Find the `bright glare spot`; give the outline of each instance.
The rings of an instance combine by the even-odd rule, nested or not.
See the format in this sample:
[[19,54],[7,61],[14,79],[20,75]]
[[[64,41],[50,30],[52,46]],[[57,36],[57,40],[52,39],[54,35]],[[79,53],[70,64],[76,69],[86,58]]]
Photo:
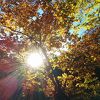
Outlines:
[[61,54],[61,53],[57,51],[54,53],[56,56],[60,56]]
[[68,48],[64,47],[59,49],[62,51],[68,51]]
[[27,64],[31,67],[35,68],[39,68],[42,64],[43,66],[43,60],[41,55],[37,53],[30,53],[28,56],[27,60]]
[[33,20],[35,21],[37,18],[36,16],[33,16],[32,19]]

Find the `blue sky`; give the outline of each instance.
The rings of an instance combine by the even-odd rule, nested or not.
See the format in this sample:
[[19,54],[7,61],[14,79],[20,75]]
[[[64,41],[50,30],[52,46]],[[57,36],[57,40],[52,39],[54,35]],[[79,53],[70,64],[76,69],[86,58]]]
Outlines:
[[[73,22],[74,29],[72,28],[68,31],[72,34],[75,33],[75,29],[77,29],[76,35],[77,33],[79,37],[81,37],[87,32],[85,32],[87,29],[87,24],[85,23],[88,23],[89,19],[90,21],[89,16],[91,16],[92,15],[94,17],[98,17],[98,13],[96,13],[99,8],[99,4],[95,5],[92,3],[88,4],[83,10],[81,8],[78,14],[76,16],[78,20],[78,21]],[[85,12],[85,10],[89,9],[87,8],[92,8],[89,12]],[[93,14],[94,14],[95,15],[93,15]]]
[[42,8],[39,8],[37,11],[37,13],[40,15],[38,16],[42,16],[42,15],[44,12]]

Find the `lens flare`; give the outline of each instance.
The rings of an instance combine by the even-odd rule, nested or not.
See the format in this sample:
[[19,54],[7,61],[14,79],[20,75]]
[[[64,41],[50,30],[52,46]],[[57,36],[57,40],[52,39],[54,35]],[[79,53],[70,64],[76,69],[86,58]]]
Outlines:
[[27,58],[27,63],[30,67],[37,68],[38,68],[43,65],[43,59],[41,55],[37,53],[30,53]]

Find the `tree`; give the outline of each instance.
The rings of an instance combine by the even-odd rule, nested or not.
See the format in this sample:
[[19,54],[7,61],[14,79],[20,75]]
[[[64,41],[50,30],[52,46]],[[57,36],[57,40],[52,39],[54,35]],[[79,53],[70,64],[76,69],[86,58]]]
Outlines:
[[[69,50],[53,60],[52,62],[54,66],[59,66],[57,67],[63,70],[63,72],[62,76],[58,76],[60,83],[65,90],[69,95],[69,96],[73,97],[74,100],[76,96],[76,95],[80,96],[81,94],[80,99],[88,99],[92,96],[98,95],[99,92],[98,91],[100,85],[99,78],[99,72],[98,74],[100,64],[99,62],[100,42],[99,38],[100,38],[99,32],[100,30],[98,29],[95,30],[97,31],[91,34],[92,35],[88,34],[84,35],[82,39],[77,37],[77,35],[73,35],[69,38],[71,38],[71,42],[72,43],[68,44],[69,48]],[[98,68],[98,72],[97,70]],[[78,99],[77,97],[76,99]],[[82,94],[84,95],[81,95]]]
[[[95,95],[96,91],[96,87],[100,87],[100,85],[98,79],[99,78],[96,71],[96,68],[98,68],[100,64],[99,61],[100,43],[99,38],[100,37],[98,28],[96,28],[96,32],[92,32],[94,33],[90,35],[88,34],[84,35],[83,38],[79,38],[77,35],[73,35],[69,34],[69,31],[72,24],[76,19],[75,14],[75,12],[79,10],[79,4],[80,0],[76,2],[75,0],[60,1],[53,2],[50,0],[49,1],[43,0],[34,0],[36,1],[30,0],[25,0],[23,3],[22,0],[15,0],[17,1],[12,0],[10,1],[6,0],[6,1],[1,2],[1,7],[0,21],[1,33],[2,33],[1,37],[2,41],[0,45],[1,53],[2,54],[0,57],[3,60],[8,58],[13,61],[10,65],[14,64],[13,65],[16,70],[17,68],[17,77],[20,84],[22,81],[23,95],[29,96],[27,95],[32,95],[33,92],[39,91],[43,91],[47,96],[56,98],[54,99],[57,100],[61,100],[62,97],[65,100],[69,97],[73,98],[73,97],[82,93],[84,93],[85,94],[79,96],[81,97],[85,95],[89,98],[88,94]],[[39,70],[35,70],[31,68],[26,65],[25,58],[27,55],[27,53],[33,51],[34,49],[41,50],[41,51],[45,57],[46,58],[45,65],[40,68]],[[58,57],[55,53],[55,52],[59,52],[60,54]],[[64,51],[64,46],[68,50]],[[85,3],[88,4],[88,2],[84,0]]]

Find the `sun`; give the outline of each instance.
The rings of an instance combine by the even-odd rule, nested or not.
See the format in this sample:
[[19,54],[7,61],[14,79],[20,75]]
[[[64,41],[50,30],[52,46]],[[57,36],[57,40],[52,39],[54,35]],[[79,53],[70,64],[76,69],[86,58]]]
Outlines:
[[30,67],[38,69],[36,68],[38,68],[43,65],[43,60],[42,56],[38,53],[30,53],[27,58],[27,63]]

